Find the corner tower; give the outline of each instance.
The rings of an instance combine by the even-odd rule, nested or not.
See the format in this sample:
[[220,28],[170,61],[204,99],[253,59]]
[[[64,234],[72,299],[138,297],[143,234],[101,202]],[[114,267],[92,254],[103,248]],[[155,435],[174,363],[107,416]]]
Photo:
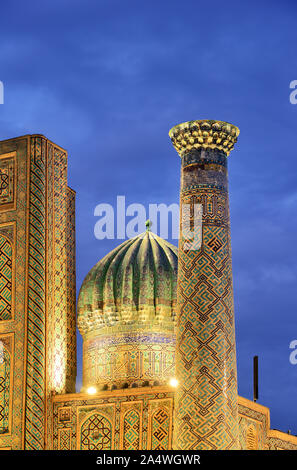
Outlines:
[[[210,449],[237,449],[238,442],[237,381],[232,274],[228,186],[227,158],[237,139],[239,132],[238,128],[228,123],[210,120],[189,121],[170,129],[169,135],[175,148],[181,157],[181,191],[180,198],[181,220],[179,248],[177,310],[177,329],[176,374],[179,384],[176,394],[174,432],[174,448],[183,450]],[[193,225],[194,205],[198,204],[203,206],[201,245],[199,249],[188,249],[189,245],[182,232],[182,223],[183,207],[186,203],[190,208],[190,226]]]
[[0,448],[38,450],[51,447],[52,432],[51,395],[58,393],[74,392],[76,375],[75,267],[75,223],[74,214],[75,194],[67,185],[67,152],[41,135],[28,135],[0,142]]

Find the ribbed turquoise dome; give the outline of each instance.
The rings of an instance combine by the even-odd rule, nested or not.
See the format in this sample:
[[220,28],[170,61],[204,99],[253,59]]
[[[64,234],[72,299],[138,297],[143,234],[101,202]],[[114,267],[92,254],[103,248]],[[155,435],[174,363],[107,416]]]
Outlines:
[[115,329],[119,327],[127,331],[131,328],[132,324],[167,330],[173,328],[175,317],[177,269],[178,260],[176,247],[148,230],[144,233],[126,241],[113,250],[95,265],[86,277],[80,290],[78,302],[78,327],[82,335],[95,330]]
[[106,389],[141,386],[166,383],[174,373],[175,337],[175,319],[177,269],[177,248],[148,230],[144,233],[121,244],[96,264],[86,277],[80,290],[78,302],[78,327],[83,337],[83,391],[92,386],[101,389]]

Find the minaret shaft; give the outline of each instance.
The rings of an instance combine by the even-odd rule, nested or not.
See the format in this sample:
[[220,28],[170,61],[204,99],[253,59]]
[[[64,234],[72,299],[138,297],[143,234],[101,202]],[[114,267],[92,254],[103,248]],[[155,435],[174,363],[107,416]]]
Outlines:
[[[233,296],[228,189],[227,156],[232,149],[238,134],[238,129],[230,124],[214,121],[194,121],[177,126],[170,131],[170,136],[175,147],[182,158],[180,208],[181,206],[178,277],[176,374],[179,384],[176,394],[174,430],[174,448],[182,450],[211,449],[236,449],[238,444],[237,380]],[[186,221],[184,208],[187,204],[190,209],[190,225],[195,233],[198,221],[193,219],[194,213],[194,206],[203,208],[200,244],[191,246],[186,238],[184,227]]]

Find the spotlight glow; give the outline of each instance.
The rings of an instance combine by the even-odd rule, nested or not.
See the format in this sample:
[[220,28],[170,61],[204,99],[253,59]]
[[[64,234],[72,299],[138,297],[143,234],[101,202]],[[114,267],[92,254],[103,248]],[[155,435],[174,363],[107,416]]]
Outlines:
[[169,384],[170,386],[175,388],[177,387],[179,383],[177,379],[175,378],[171,378],[169,382]]
[[97,391],[95,387],[94,386],[90,386],[89,388],[88,386],[87,392],[89,395],[93,395],[96,394]]

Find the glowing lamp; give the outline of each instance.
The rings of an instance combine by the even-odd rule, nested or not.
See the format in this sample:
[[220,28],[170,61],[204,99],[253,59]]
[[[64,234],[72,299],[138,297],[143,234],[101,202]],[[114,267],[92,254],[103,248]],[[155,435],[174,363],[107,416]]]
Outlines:
[[94,386],[90,386],[89,388],[88,386],[87,392],[89,395],[93,395],[96,394],[97,391],[95,387]]
[[176,378],[171,378],[169,382],[169,384],[170,386],[175,388],[177,387],[179,382],[178,381]]

